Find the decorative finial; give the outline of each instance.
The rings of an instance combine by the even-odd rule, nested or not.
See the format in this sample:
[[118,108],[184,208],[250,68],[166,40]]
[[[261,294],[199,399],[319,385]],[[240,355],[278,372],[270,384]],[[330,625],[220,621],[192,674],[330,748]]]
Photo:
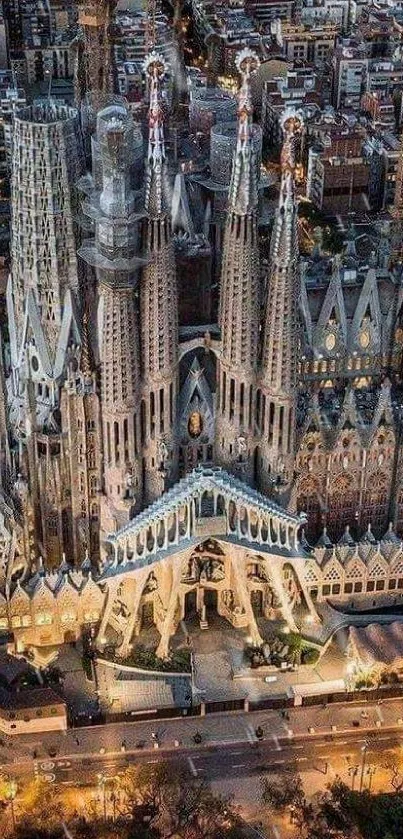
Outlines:
[[260,66],[259,58],[254,52],[245,48],[237,57],[235,62],[242,79],[239,93],[237,142],[229,193],[229,207],[232,212],[243,216],[254,212],[257,206],[258,196],[257,172],[253,145],[252,128],[253,109],[250,85],[251,74]]
[[294,184],[296,164],[295,155],[295,147],[296,137],[301,133],[303,124],[301,116],[298,112],[293,109],[286,109],[280,121],[284,137],[280,160],[281,170],[280,207],[288,200],[295,204],[295,184]]
[[165,208],[164,181],[166,177],[164,166],[166,157],[164,140],[163,115],[160,100],[160,82],[166,73],[166,65],[164,59],[154,51],[148,55],[144,63],[144,68],[149,80],[149,135],[147,161],[147,170],[145,204],[146,210],[150,215],[157,216],[165,212]]
[[236,66],[240,73],[242,81],[239,93],[238,118],[238,144],[245,145],[250,139],[250,131],[252,123],[253,109],[250,86],[250,80],[251,74],[257,70],[260,64],[258,56],[251,50],[246,48],[237,55],[235,62]]

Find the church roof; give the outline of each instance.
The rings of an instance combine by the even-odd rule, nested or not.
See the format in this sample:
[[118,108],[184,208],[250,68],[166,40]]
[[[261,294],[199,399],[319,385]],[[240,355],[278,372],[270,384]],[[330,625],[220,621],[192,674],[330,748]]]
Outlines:
[[303,517],[289,512],[256,490],[250,487],[240,480],[218,467],[208,467],[200,466],[172,487],[157,500],[118,531],[108,536],[108,541],[112,543],[118,542],[124,533],[130,533],[146,527],[179,506],[186,503],[192,498],[204,491],[217,491],[236,501],[255,507],[295,525],[303,522]]

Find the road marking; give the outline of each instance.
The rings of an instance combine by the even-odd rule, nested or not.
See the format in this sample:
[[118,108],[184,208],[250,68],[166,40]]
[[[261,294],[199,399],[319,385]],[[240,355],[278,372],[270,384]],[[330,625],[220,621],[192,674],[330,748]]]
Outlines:
[[280,839],[280,833],[278,828],[276,825],[272,825],[272,829],[275,836],[275,839]]
[[382,724],[384,722],[384,718],[380,707],[379,706],[376,708],[376,712],[379,719]]
[[306,748],[305,747],[305,745],[294,745],[293,748],[297,750],[298,748],[298,750]]
[[300,762],[305,761],[309,760],[308,759],[307,757],[297,757],[296,760]]
[[50,761],[44,761],[46,762],[41,762],[39,765],[40,769],[45,771],[49,771],[53,770],[55,765],[54,762]]
[[158,760],[151,760],[146,762],[148,763],[146,764],[155,764],[159,762]]
[[235,756],[236,756],[243,753],[242,751],[233,751],[235,752],[230,752],[230,755]]
[[195,766],[194,762],[193,762],[192,758],[188,757],[188,761],[191,772],[193,776],[193,777],[197,777],[198,771]]
[[287,761],[284,759],[279,759],[281,760],[276,760],[274,763],[275,765],[279,764],[283,764]]
[[282,749],[282,748],[279,743],[279,740],[277,735],[273,734],[272,737],[273,740],[275,745],[276,751],[281,751]]
[[249,742],[255,742],[256,738],[254,730],[251,724],[248,724],[247,727],[247,734]]
[[246,764],[242,763],[244,764],[233,764],[232,767],[233,769],[238,768],[242,768],[246,766]]

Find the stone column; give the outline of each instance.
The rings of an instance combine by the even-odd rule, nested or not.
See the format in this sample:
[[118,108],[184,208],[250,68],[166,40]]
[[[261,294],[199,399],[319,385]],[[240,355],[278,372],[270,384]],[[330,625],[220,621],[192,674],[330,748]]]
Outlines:
[[178,592],[182,571],[182,557],[173,561],[171,566],[172,568],[171,587],[165,616],[161,632],[161,636],[157,651],[158,657],[165,659],[169,654],[169,641],[172,633],[173,623],[176,608],[178,599]]
[[279,565],[277,557],[270,558],[266,557],[264,560],[264,566],[275,593],[281,605],[283,616],[292,631],[298,631],[292,612],[287,593],[285,591],[281,574],[281,566]]
[[131,641],[137,619],[138,619],[138,612],[140,601],[148,575],[150,572],[150,566],[146,566],[138,571],[136,577],[136,586],[134,598],[132,605],[131,612],[128,622],[123,634],[123,639],[117,654],[123,658],[127,656],[132,646]]
[[294,569],[299,582],[308,607],[310,614],[315,622],[316,623],[321,623],[321,620],[316,609],[306,585],[304,574],[305,560],[301,557],[296,557],[291,560],[292,566]]
[[246,567],[245,560],[245,551],[238,551],[232,560],[232,567],[234,574],[234,580],[236,584],[236,590],[241,605],[247,617],[248,623],[248,629],[254,645],[259,646],[263,642],[257,625],[251,602],[250,595],[248,590],[245,571]]
[[114,601],[117,589],[119,584],[119,580],[114,580],[108,583],[108,591],[107,598],[100,626],[97,635],[97,641],[101,644],[105,643],[105,632],[108,624]]

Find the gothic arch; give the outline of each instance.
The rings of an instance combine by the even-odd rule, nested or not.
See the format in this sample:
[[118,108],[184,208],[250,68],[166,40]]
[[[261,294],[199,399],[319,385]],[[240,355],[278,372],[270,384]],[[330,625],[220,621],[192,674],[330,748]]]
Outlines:
[[345,531],[346,526],[354,526],[359,505],[359,499],[355,479],[351,474],[343,472],[332,480],[330,486],[328,500],[328,528],[332,535],[334,542],[338,541]]
[[321,531],[322,517],[322,510],[320,498],[320,483],[318,478],[313,475],[309,475],[300,479],[297,486],[297,513],[304,512],[307,514],[306,534],[308,539],[315,540]]

